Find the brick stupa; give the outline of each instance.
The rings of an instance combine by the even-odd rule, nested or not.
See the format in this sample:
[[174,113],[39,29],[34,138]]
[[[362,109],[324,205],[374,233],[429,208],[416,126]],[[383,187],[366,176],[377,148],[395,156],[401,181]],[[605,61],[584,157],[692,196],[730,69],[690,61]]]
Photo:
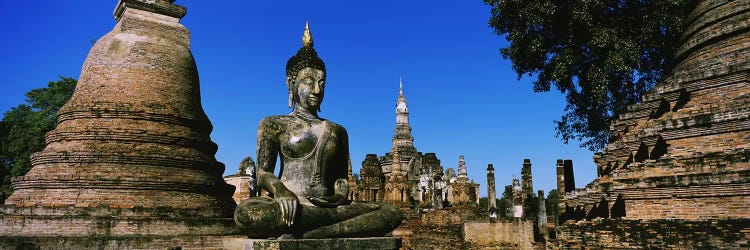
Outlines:
[[617,139],[593,157],[600,175],[584,189],[569,190],[564,200],[570,206],[581,206],[588,210],[603,197],[612,204],[618,195],[622,195],[626,205],[626,218],[639,219],[699,219],[750,218],[750,117],[750,1],[718,1],[697,1],[687,18],[688,25],[676,55],[677,63],[672,73],[643,98],[643,102],[629,107],[611,126],[611,132]]
[[117,23],[115,28],[96,42],[84,63],[76,91],[70,101],[61,108],[57,117],[57,127],[46,135],[46,148],[31,157],[33,167],[27,175],[13,179],[13,193],[5,203],[0,237],[153,237],[227,235],[235,232],[232,213],[236,205],[232,198],[234,188],[223,181],[224,165],[215,159],[216,146],[209,138],[212,127],[201,105],[198,72],[190,48],[190,32],[179,22],[187,10],[166,0],[119,0],[114,13]]
[[[562,217],[573,220],[586,219],[595,222],[565,223],[557,233],[563,249],[623,249],[627,248],[662,249],[747,249],[750,236],[750,0],[691,0],[691,11],[685,18],[687,26],[675,56],[676,65],[670,75],[644,96],[641,103],[633,105],[611,125],[611,134],[617,139],[594,157],[599,176],[584,188],[574,189],[572,170],[558,171],[560,190],[565,190],[560,199],[560,208],[570,208]],[[625,219],[596,221],[596,217]],[[582,214],[570,213],[575,206]]]

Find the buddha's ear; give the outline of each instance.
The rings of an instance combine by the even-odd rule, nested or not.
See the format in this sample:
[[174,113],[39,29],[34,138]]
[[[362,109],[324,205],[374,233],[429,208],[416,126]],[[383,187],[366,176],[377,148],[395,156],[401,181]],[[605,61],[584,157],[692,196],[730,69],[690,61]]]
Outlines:
[[292,79],[292,76],[288,75],[286,77],[286,84],[289,89],[293,84],[294,83]]
[[288,75],[286,78],[286,83],[288,90],[288,107],[291,108],[293,107],[294,103],[292,92],[292,86],[293,84],[292,77]]

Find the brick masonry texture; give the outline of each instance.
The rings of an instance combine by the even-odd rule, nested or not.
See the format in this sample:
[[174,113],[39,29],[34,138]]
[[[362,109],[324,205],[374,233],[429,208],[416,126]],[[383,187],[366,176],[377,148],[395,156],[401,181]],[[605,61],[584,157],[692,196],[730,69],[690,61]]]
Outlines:
[[[231,213],[236,205],[232,198],[235,189],[223,180],[224,165],[215,159],[216,145],[210,140],[211,124],[201,107],[197,67],[190,51],[190,32],[178,22],[185,9],[164,0],[151,1],[123,0],[118,3],[116,27],[95,43],[84,63],[76,90],[71,100],[62,107],[58,115],[56,129],[46,134],[46,149],[31,156],[33,167],[27,175],[15,179],[13,185],[14,193],[6,201],[0,226],[0,235],[17,239],[37,240],[51,247],[43,237],[61,236],[76,239],[82,237],[103,237],[91,240],[92,246],[116,246],[108,240],[120,237],[134,243],[133,248],[141,248],[139,241],[156,243],[151,248],[161,248],[160,238],[168,236],[187,236],[228,235],[236,233]],[[68,248],[72,242],[62,242],[61,248]],[[131,240],[127,237],[155,237]]]
[[750,246],[747,239],[750,238],[750,220],[746,219],[738,220],[687,221],[683,220],[652,220],[648,221],[632,220],[616,220],[584,221],[562,227],[559,231],[559,241],[547,247],[554,249],[746,249]]
[[633,105],[612,124],[611,132],[617,139],[593,157],[600,176],[584,187],[565,193],[560,202],[572,207],[581,207],[589,213],[603,197],[611,207],[618,195],[622,196],[625,206],[624,220],[596,219],[592,222],[567,222],[558,229],[560,248],[746,248],[750,230],[750,105],[750,0],[715,0],[711,1],[696,1],[687,19],[688,25],[676,56],[676,65],[673,72],[644,97],[641,103]]

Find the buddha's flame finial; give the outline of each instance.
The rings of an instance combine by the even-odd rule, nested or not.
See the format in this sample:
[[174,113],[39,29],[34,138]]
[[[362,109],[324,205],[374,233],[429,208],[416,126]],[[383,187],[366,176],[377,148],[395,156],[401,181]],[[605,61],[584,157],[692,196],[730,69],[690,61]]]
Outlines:
[[302,43],[304,47],[308,47],[312,48],[314,43],[313,40],[310,29],[309,28],[309,21],[306,21],[306,24],[302,39]]

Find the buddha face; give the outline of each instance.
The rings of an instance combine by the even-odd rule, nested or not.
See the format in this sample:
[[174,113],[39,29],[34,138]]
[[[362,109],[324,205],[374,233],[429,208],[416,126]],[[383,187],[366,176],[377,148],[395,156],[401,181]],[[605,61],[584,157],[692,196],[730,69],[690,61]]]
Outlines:
[[291,79],[291,76],[287,78],[287,83],[293,99],[299,107],[312,112],[319,110],[324,96],[325,80],[325,72],[321,70],[315,69],[310,67],[306,67],[299,71],[295,79]]

